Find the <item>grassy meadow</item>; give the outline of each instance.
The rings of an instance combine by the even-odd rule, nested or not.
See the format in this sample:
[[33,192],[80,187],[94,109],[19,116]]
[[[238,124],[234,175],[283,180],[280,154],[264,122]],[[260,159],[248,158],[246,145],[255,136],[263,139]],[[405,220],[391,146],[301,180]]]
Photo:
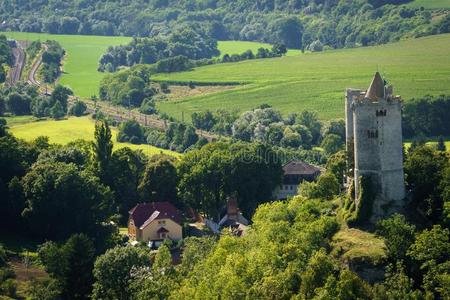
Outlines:
[[[72,88],[77,96],[87,98],[98,94],[99,83],[105,74],[97,71],[98,63],[99,59],[109,46],[127,44],[131,39],[131,37],[102,36],[64,35],[45,34],[41,33],[11,32],[4,32],[3,34],[13,39],[30,41],[39,40],[43,41],[48,40],[55,40],[59,42],[66,51],[66,55],[63,68],[64,72],[60,80],[61,83]],[[235,41],[219,41],[218,45],[221,55],[227,54],[240,54],[249,49],[256,53],[258,48],[262,47],[271,49],[272,45],[257,42]],[[287,55],[299,55],[301,50],[289,50]]]
[[48,40],[55,40],[59,42],[66,51],[66,55],[63,68],[64,73],[60,79],[61,84],[71,87],[76,95],[87,98],[98,94],[99,83],[105,74],[97,71],[99,57],[106,51],[109,46],[124,44],[129,42],[132,38],[126,37],[92,36],[70,35],[60,35],[18,32],[8,32],[2,33],[13,39],[34,41],[35,40],[45,41]]
[[251,109],[263,103],[270,104],[285,114],[305,110],[317,111],[321,119],[339,118],[344,116],[343,101],[345,89],[349,87],[367,89],[375,72],[379,70],[387,81],[394,85],[394,93],[402,95],[405,100],[429,94],[450,94],[450,34],[443,34],[378,46],[350,49],[333,50],[320,53],[305,53],[304,55],[278,58],[246,61],[200,67],[192,71],[168,74],[158,74],[155,79],[164,81],[225,82],[238,82],[246,83],[232,90],[159,103],[158,109],[180,120],[183,111],[185,117],[196,111],[209,109],[214,111],[218,108],[246,110]]
[[[46,120],[38,121],[30,117],[14,117],[6,118],[11,133],[17,137],[29,141],[33,140],[40,135],[48,136],[51,143],[64,144],[80,139],[91,141],[94,139],[94,132],[95,124],[89,115],[81,118],[71,117],[67,119],[58,121],[52,120]],[[162,153],[178,157],[181,155],[178,153],[148,145],[135,145],[128,143],[122,143],[116,142],[117,130],[116,128],[112,128],[112,139],[114,142],[114,149],[118,149],[128,147],[134,150],[142,150],[146,155],[150,156]]]
[[407,4],[408,6],[415,7],[423,7],[427,9],[438,9],[442,8],[449,9],[450,7],[450,0],[415,0]]

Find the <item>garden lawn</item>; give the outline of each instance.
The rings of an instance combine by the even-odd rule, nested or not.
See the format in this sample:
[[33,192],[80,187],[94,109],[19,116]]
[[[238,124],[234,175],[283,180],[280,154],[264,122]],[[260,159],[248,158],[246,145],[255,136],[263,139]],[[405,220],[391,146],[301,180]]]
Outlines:
[[244,84],[232,90],[159,103],[157,109],[180,120],[182,113],[188,121],[192,112],[201,110],[234,109],[245,111],[266,103],[281,111],[284,115],[305,110],[317,111],[321,119],[325,120],[344,117],[344,94],[347,87],[367,89],[375,72],[379,70],[388,83],[393,84],[395,94],[400,94],[405,100],[426,95],[450,94],[450,34],[443,34],[378,46],[327,51],[320,53],[307,53],[297,56],[268,59],[252,60],[234,63],[218,64],[196,68],[192,71],[167,74],[159,74],[153,77],[160,81],[211,82],[240,82]]
[[[89,115],[81,118],[71,117],[67,119],[58,121],[52,120],[47,120],[24,123],[17,123],[11,122],[11,118],[7,119],[10,132],[17,137],[29,141],[33,140],[39,136],[48,136],[50,143],[65,144],[80,139],[91,141],[94,139],[94,132],[95,124]],[[116,128],[112,128],[112,139],[114,143],[114,149],[118,149],[128,147],[134,150],[142,150],[146,155],[150,156],[162,153],[177,157],[181,157],[178,153],[148,145],[135,145],[128,143],[122,143],[116,142],[117,130]]]

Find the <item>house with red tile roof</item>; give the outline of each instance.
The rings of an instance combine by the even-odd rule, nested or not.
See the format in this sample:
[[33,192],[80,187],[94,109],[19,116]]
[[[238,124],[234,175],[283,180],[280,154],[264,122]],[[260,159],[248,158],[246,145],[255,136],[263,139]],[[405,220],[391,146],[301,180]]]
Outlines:
[[142,203],[138,204],[129,211],[128,234],[131,240],[137,241],[150,242],[161,241],[167,239],[177,241],[182,239],[182,219],[180,213],[177,208],[168,202],[155,202],[151,203]]

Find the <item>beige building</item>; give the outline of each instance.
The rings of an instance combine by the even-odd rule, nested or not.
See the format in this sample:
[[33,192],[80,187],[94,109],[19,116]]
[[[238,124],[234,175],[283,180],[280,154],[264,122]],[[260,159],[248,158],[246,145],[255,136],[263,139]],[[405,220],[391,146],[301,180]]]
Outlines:
[[293,196],[297,195],[298,189],[302,182],[311,182],[315,180],[320,175],[321,171],[319,168],[302,161],[291,161],[283,166],[283,181],[281,185],[274,191],[274,195],[277,200],[283,200]]
[[155,202],[153,203],[147,203],[139,204],[129,211],[128,232],[130,239],[137,241],[149,242],[160,241],[167,239],[177,241],[182,239],[182,223],[179,211],[169,202]]

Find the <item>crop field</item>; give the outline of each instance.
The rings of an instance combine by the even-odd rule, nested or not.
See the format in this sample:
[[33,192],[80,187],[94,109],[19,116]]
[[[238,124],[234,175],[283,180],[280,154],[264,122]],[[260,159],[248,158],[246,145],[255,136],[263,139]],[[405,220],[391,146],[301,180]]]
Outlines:
[[[81,139],[91,141],[94,139],[94,133],[95,123],[89,116],[79,117],[81,118],[72,117],[66,120],[58,120],[60,121],[51,120],[35,121],[31,118],[18,117],[19,119],[15,121],[16,117],[6,118],[10,131],[14,136],[30,141],[41,135],[48,136],[51,143],[66,144],[77,139]],[[117,130],[116,128],[112,128],[112,139],[114,143],[114,149],[119,149],[124,147],[128,147],[134,150],[142,150],[146,155],[150,156],[162,153],[178,157],[180,156],[180,154],[148,145],[135,145],[128,143],[122,143],[116,142]]]
[[344,117],[343,101],[345,89],[350,87],[364,89],[368,87],[375,72],[379,70],[387,81],[394,86],[394,92],[403,96],[406,101],[411,98],[430,94],[434,95],[450,93],[450,34],[445,34],[415,39],[379,46],[361,48],[336,50],[319,53],[307,53],[297,56],[246,61],[200,67],[192,71],[168,74],[158,74],[155,79],[167,81],[220,82],[240,82],[244,84],[234,89],[216,93],[163,102],[158,103],[158,109],[180,120],[182,112],[186,118],[194,111],[204,110],[229,109],[249,110],[263,103],[268,103],[285,114],[307,110],[317,111],[321,120]]
[[77,96],[84,97],[90,97],[98,94],[99,83],[105,74],[97,71],[99,57],[106,51],[109,46],[124,44],[128,43],[132,39],[128,37],[89,36],[73,35],[57,35],[19,32],[7,32],[2,34],[4,34],[11,38],[19,40],[27,40],[31,41],[38,40],[42,41],[51,40],[55,40],[59,42],[66,51],[66,55],[63,68],[64,73],[59,81],[63,84],[71,87]]
[[[226,54],[232,55],[233,54],[240,54],[248,50],[252,50],[252,52],[256,54],[259,48],[264,48],[271,49],[272,45],[271,44],[255,42],[247,41],[218,41],[218,48],[222,56]],[[293,49],[289,49],[286,55],[291,56],[300,55],[302,51]]]
[[408,6],[415,7],[423,7],[427,9],[437,9],[444,8],[449,9],[450,7],[450,0],[414,0],[414,1],[407,4]]

